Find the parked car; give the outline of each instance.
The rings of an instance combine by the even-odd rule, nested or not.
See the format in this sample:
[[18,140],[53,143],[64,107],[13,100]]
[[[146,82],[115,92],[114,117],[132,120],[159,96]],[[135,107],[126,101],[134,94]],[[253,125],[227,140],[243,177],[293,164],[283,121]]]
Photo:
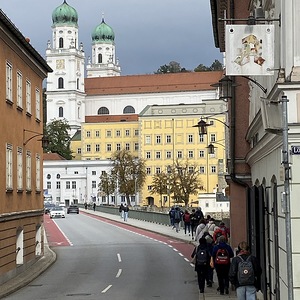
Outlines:
[[63,207],[60,207],[57,206],[53,207],[50,211],[50,218],[54,218],[58,217],[65,218],[65,211]]
[[44,213],[47,214],[48,214],[53,207],[54,207],[56,206],[52,203],[48,202],[46,203],[44,203]]
[[71,213],[75,213],[79,214],[79,207],[76,205],[70,205],[67,209],[67,214]]

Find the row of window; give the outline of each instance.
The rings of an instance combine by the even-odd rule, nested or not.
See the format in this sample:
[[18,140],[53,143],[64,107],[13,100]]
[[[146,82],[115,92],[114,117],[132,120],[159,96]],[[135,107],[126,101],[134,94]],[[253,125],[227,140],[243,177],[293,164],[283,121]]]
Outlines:
[[[13,171],[13,154],[14,156],[13,149],[13,145],[9,144],[6,144],[6,190],[11,191],[14,189],[13,184],[14,179],[13,177],[16,173],[17,179],[17,190],[21,192],[24,188],[23,184],[24,180],[24,174],[25,172],[26,191],[32,191],[32,178],[31,174],[32,170],[32,155],[30,151],[26,150],[26,162],[24,167],[23,162],[23,148],[18,147],[16,152],[17,158],[16,160],[17,164],[17,172],[15,173]],[[39,154],[36,154],[35,158],[35,162],[36,170],[35,168],[36,187],[36,191],[41,191],[41,159]]]
[[[124,131],[123,136],[128,137],[132,136],[131,135],[131,129],[124,129]],[[114,133],[114,137],[122,137],[122,130],[117,129]],[[113,137],[113,134],[112,130],[106,130],[105,133],[105,137]],[[94,135],[94,137],[101,137],[101,131],[99,130],[95,130]],[[92,137],[92,132],[88,130],[85,135],[87,139]],[[134,136],[138,136],[139,134],[139,130],[137,129],[133,129],[134,131]]]
[[[154,135],[154,140],[155,144],[162,144],[163,142],[163,136],[158,134],[159,135]],[[196,141],[194,134],[187,134],[186,141],[188,143],[195,143]],[[172,137],[172,135],[165,135],[164,139],[165,143],[166,144],[170,144],[173,142]],[[152,144],[152,135],[145,135],[145,144]],[[210,133],[209,136],[209,141],[212,142],[216,142],[217,138],[215,133]],[[203,143],[204,141],[204,135],[200,135],[200,137],[197,133],[197,137],[199,140],[199,142]]]
[[[13,79],[13,66],[10,62],[6,62],[6,101],[10,103],[14,103]],[[23,110],[23,77],[21,71],[17,69],[16,76],[16,104],[19,109]],[[30,115],[32,114],[31,107],[32,102],[31,95],[31,83],[29,79],[26,79],[25,93],[26,101],[26,113]],[[40,109],[41,103],[41,92],[37,87],[35,90],[35,100],[36,104],[35,115],[36,119],[41,120],[41,113]]]
[[[154,159],[163,159],[161,158],[172,159],[173,157],[173,151],[164,151],[165,154],[163,158],[163,151],[154,151],[154,156],[153,155],[153,151],[146,151],[145,156],[146,159],[151,159],[154,157]],[[194,158],[196,157],[195,152],[194,150],[187,150],[186,155],[185,154],[184,156],[185,152],[181,150],[175,150],[176,158],[182,159],[182,158],[186,157],[190,158]],[[198,155],[199,158],[206,158],[205,154],[205,150],[199,150]],[[215,157],[215,154],[211,154],[210,153],[209,158],[211,158]]]
[[[160,172],[161,174],[163,170],[161,170],[165,168],[159,167],[146,167],[146,174],[149,175],[153,175],[153,168],[154,168],[154,173],[159,174]],[[211,165],[209,166],[210,170],[209,169],[210,174],[214,174],[217,173],[217,166],[213,165]],[[198,170],[200,174],[205,174],[206,172],[206,167],[204,166],[199,166],[199,170]],[[191,173],[195,172],[195,168],[193,166],[189,166],[188,168],[188,172]],[[163,171],[167,172],[167,170],[165,170]]]
[[[116,146],[115,150],[113,150],[112,145],[113,144],[106,144],[105,151],[108,152],[117,151],[121,151],[123,148],[128,151],[138,151],[139,149],[139,143],[134,143],[133,150],[131,143],[125,143],[124,147],[122,147],[121,143],[117,143]],[[96,152],[100,152],[100,144],[95,144],[94,147],[94,151]],[[87,144],[86,147],[86,152],[89,153],[92,151],[92,146],[89,144]],[[77,148],[77,154],[81,154],[81,148]]]
[[[65,184],[65,188],[66,190],[71,189],[76,189],[77,187],[77,182],[75,181],[66,181]],[[46,185],[48,190],[51,190],[52,188],[52,183],[51,181],[47,181]],[[60,181],[56,181],[56,189],[61,189],[61,183]],[[96,181],[92,181],[91,184],[92,182],[92,189],[97,188],[97,186]]]
[[[123,110],[123,114],[135,114],[135,110],[134,107],[129,105],[130,106],[126,106]],[[100,107],[98,110],[97,114],[100,115],[106,115],[110,114],[109,109],[106,107]]]

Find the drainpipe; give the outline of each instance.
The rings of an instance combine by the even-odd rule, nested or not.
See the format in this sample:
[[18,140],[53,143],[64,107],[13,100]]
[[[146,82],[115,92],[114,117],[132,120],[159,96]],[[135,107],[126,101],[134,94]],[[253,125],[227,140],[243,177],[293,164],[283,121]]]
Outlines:
[[292,252],[291,229],[290,197],[290,169],[289,162],[288,139],[288,126],[287,103],[288,101],[287,96],[283,95],[281,99],[282,105],[282,135],[283,139],[282,154],[282,160],[283,158],[282,164],[284,167],[284,191],[282,195],[283,203],[283,207],[285,215],[286,242],[287,269],[288,289],[288,300],[293,300],[293,275]]

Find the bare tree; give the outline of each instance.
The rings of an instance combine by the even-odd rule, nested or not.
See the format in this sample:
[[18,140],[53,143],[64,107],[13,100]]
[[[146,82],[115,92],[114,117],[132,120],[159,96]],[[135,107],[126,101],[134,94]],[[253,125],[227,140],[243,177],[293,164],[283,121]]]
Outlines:
[[111,172],[109,173],[103,172],[100,177],[100,182],[98,186],[99,191],[103,193],[107,198],[107,202],[109,205],[109,195],[113,194],[115,192],[116,188],[116,182],[115,177]]
[[159,194],[160,196],[160,198],[161,208],[163,205],[162,195],[168,193],[168,174],[163,172],[160,173],[156,173],[153,177],[152,184],[152,188],[150,192],[152,194]]
[[128,205],[130,205],[130,196],[135,194],[141,189],[145,182],[146,177],[145,166],[145,160],[135,157],[128,151],[123,149],[123,150],[115,152],[112,156],[112,172],[115,176],[116,180],[118,181],[118,185],[119,193],[125,195],[126,199]]

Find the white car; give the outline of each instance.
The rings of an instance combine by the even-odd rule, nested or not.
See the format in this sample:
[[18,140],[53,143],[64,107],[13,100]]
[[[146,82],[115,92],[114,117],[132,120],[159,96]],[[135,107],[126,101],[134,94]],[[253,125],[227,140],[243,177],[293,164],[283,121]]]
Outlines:
[[63,207],[56,207],[58,206],[54,207],[50,210],[50,218],[57,218],[55,217],[65,218],[65,211]]

